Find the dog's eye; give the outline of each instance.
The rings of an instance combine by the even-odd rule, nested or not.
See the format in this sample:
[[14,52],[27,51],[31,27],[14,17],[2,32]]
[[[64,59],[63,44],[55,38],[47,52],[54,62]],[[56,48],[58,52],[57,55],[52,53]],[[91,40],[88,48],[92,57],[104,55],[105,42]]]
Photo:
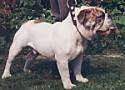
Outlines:
[[102,21],[102,18],[101,17],[97,17],[96,22],[98,23]]
[[100,14],[102,15],[97,16],[97,18],[104,18],[105,16],[105,14]]
[[97,16],[97,20],[98,19],[102,17],[102,14],[101,16]]
[[97,17],[97,18],[101,18],[105,16],[103,14],[98,16]]

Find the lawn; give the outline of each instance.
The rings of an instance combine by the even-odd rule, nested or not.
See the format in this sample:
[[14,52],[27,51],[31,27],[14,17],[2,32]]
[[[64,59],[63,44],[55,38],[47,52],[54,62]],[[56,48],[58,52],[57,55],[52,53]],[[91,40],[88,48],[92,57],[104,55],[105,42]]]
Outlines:
[[[11,69],[12,75],[13,73],[12,77],[5,80],[0,79],[0,90],[63,90],[62,84],[58,71],[57,71],[55,63],[50,61],[44,61],[38,60],[34,61],[31,67],[32,72],[28,74],[24,73],[23,70],[23,66],[25,61],[23,58],[19,57],[14,61],[14,63]],[[125,57],[112,57],[96,56],[92,56],[91,60],[86,60],[83,64],[83,68],[85,68],[81,71],[86,74],[84,74],[89,80],[89,82],[85,84],[80,83],[73,81],[76,85],[77,83],[77,87],[73,88],[73,90],[125,90],[125,61],[124,59]],[[5,63],[6,62],[2,60],[4,59],[0,59],[0,76],[1,76],[3,71],[3,67]]]

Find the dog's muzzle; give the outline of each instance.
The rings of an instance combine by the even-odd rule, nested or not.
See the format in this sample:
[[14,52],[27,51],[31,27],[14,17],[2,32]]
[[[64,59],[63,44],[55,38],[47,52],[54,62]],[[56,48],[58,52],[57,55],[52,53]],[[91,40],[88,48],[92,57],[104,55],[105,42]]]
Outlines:
[[105,31],[100,29],[96,31],[98,32],[95,32],[99,35],[106,36],[114,33],[118,33],[119,31],[116,25],[113,25],[111,26],[105,30]]

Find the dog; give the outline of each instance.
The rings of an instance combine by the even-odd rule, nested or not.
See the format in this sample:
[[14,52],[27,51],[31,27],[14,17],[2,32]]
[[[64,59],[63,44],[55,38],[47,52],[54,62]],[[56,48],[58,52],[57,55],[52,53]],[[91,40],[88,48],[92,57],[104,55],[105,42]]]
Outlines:
[[37,24],[35,20],[30,20],[22,25],[18,31],[16,33],[13,39],[13,41],[10,47],[9,52],[8,58],[6,64],[3,75],[2,76],[3,79],[11,76],[10,71],[10,69],[12,62],[17,54],[21,51],[23,47],[29,46],[38,51],[40,55],[44,58],[48,58],[52,60],[56,60],[57,65],[61,78],[63,85],[65,89],[73,89],[71,88],[77,85],[71,83],[70,77],[68,63],[73,60],[75,59],[76,61],[73,66],[73,69],[76,80],[79,82],[85,83],[88,82],[88,79],[82,76],[81,72],[82,60],[84,59],[83,54],[84,56],[87,45],[88,40],[91,40],[98,34],[105,36],[110,34],[113,32],[115,32],[116,28],[113,23],[112,19],[109,17],[108,13],[106,13],[104,9],[98,7],[88,6],[82,6],[78,8],[75,8],[75,17],[77,25],[78,26],[73,25],[72,19],[70,13],[68,15],[66,19],[61,22],[57,22],[53,24],[52,24],[45,22],[38,23]]

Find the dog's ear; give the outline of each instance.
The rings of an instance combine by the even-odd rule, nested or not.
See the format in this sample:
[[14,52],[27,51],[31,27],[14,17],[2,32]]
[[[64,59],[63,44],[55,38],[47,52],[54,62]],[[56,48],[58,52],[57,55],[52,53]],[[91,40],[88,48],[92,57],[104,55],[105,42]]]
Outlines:
[[89,9],[87,9],[80,11],[80,12],[77,16],[79,23],[82,24],[84,23],[86,15],[90,15],[88,14],[93,10]]
[[87,11],[84,10],[80,11],[80,12],[77,17],[80,24],[84,24],[83,23],[85,16],[86,12]]

